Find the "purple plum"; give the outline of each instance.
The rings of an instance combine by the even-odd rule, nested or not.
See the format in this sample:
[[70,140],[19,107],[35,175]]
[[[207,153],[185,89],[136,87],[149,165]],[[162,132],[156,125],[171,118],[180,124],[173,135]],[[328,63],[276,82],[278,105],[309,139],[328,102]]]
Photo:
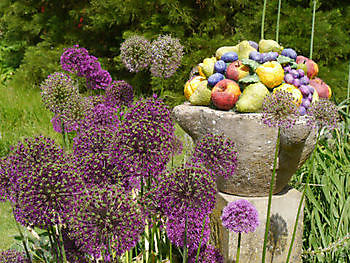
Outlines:
[[251,46],[257,50],[258,50],[258,44],[254,41],[248,41],[250,46]]
[[219,60],[215,63],[214,68],[215,72],[222,73],[220,74],[225,74],[226,68],[226,64],[223,60]]
[[238,56],[236,52],[226,52],[228,53],[224,53],[221,57],[221,61],[222,60],[227,63],[236,61],[237,59],[238,61]]
[[287,73],[284,78],[284,81],[289,84],[292,84],[294,80],[293,76],[291,75],[293,74]]
[[297,54],[294,50],[290,48],[285,48],[287,49],[283,49],[281,53],[281,55],[288,57],[292,59],[296,59],[297,55]]

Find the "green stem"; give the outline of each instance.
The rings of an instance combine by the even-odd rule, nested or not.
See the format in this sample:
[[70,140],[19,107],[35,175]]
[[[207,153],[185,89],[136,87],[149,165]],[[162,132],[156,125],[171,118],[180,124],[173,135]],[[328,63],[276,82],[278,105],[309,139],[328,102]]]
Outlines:
[[67,149],[66,148],[65,133],[65,131],[63,122],[62,120],[61,127],[62,141],[63,150]]
[[266,8],[267,0],[264,0],[264,3],[262,16],[261,31],[261,39],[264,39],[264,28],[265,18]]
[[185,235],[184,239],[183,252],[183,263],[187,263],[187,252],[188,254],[187,247],[187,235],[188,219],[186,214],[185,227]]
[[298,223],[302,207],[304,199],[307,189],[309,186],[310,179],[310,175],[314,173],[314,166],[315,168],[314,161],[317,149],[318,142],[319,140],[320,132],[318,132],[316,140],[315,148],[314,148],[311,159],[311,167],[310,169],[307,177],[305,186],[303,190],[302,195],[300,200],[294,225],[293,230],[291,241],[288,252],[287,256],[286,263],[288,263],[290,259],[293,246],[295,239]]
[[279,40],[279,27],[280,21],[281,5],[281,0],[279,0],[278,7],[277,21],[276,28],[276,42],[280,41]]
[[262,259],[262,263],[265,263],[266,253],[268,234],[270,226],[270,217],[272,200],[273,190],[275,181],[277,162],[279,150],[280,138],[281,130],[282,129],[278,128],[278,133],[277,137],[276,144],[274,159],[273,167],[273,171],[270,184],[270,189],[269,194],[267,211],[266,218],[265,233],[263,247]]
[[173,263],[172,252],[172,245],[169,239],[169,255],[170,263]]
[[57,240],[57,236],[53,226],[49,227],[51,228],[52,236],[54,240],[54,242],[56,246],[56,251],[57,261],[59,262],[61,254],[59,245],[59,241]]
[[349,114],[350,103],[349,98],[350,100],[350,62],[349,65],[349,72],[348,79],[347,94],[347,105],[348,103],[347,110],[347,114]]
[[309,58],[312,59],[313,52],[313,48],[314,32],[315,24],[316,8],[316,4],[317,0],[313,0],[313,8],[312,25],[311,37],[310,48],[310,54]]
[[[54,242],[52,235],[49,229],[47,229],[49,237],[49,239],[51,246],[52,252],[54,255],[55,260],[57,263],[58,259],[57,248],[55,248]],[[54,250],[55,249],[55,252]]]
[[237,250],[236,257],[236,262],[234,263],[239,263],[240,252],[241,240],[241,234],[239,231],[238,238]]
[[201,234],[199,246],[197,250],[196,259],[196,263],[198,263],[199,256],[201,247],[202,246],[203,236],[205,226],[206,222],[206,215],[203,220],[202,228],[201,230]]
[[60,245],[60,249],[62,256],[63,262],[66,263],[67,263],[66,255],[64,247],[63,237],[62,236],[62,230],[60,221],[58,225],[57,225],[59,236]]

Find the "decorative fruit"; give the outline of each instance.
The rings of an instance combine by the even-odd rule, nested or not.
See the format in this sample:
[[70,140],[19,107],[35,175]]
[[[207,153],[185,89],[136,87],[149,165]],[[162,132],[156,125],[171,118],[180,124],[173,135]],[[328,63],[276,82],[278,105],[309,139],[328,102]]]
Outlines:
[[259,52],[264,53],[271,52],[269,51],[276,52],[280,53],[283,49],[283,47],[279,45],[276,41],[272,40],[267,40],[262,39],[259,43]]
[[222,60],[220,60],[216,62],[214,66],[214,71],[218,73],[225,74],[226,68],[226,63]]
[[209,77],[208,80],[208,84],[210,87],[214,87],[217,83],[225,78],[225,76],[223,74],[219,73],[215,73]]
[[239,47],[238,46],[238,45],[234,46],[224,46],[217,49],[215,54],[217,59],[220,60],[222,55],[228,52],[236,52],[238,54]]
[[205,81],[201,81],[200,83],[193,93],[190,97],[189,100],[192,105],[198,105],[207,106],[210,104],[211,94],[211,90],[207,88],[207,85],[208,81],[204,80]]
[[205,78],[201,76],[196,76],[187,81],[184,87],[184,94],[186,99],[189,100],[190,97],[201,82],[205,80]]
[[228,110],[233,108],[238,99],[241,94],[240,88],[236,82],[232,80],[226,79],[224,79],[217,83],[212,90],[211,95],[211,99],[215,107],[222,110]]
[[261,58],[261,53],[257,51],[251,51],[249,55],[249,59],[251,59],[257,62],[260,62]]
[[251,84],[244,89],[242,94],[236,104],[236,108],[238,112],[258,112],[261,110],[264,99],[269,93],[268,89],[260,82],[253,84]]
[[221,57],[221,61],[222,60],[227,63],[233,62],[237,60],[238,60],[238,56],[236,52],[226,52],[228,53],[224,53]]
[[267,62],[257,68],[256,72],[258,75],[260,80],[263,84],[269,88],[273,88],[281,84],[284,78],[284,71],[282,67],[279,63],[275,61],[270,61],[272,62]]
[[303,56],[297,56],[296,61],[297,64],[305,64],[306,66],[306,70],[304,65],[299,67],[305,71],[303,72],[306,72],[308,77],[311,79],[315,77],[318,74],[319,70],[318,66],[314,61]]
[[211,76],[214,72],[214,66],[216,62],[216,58],[214,57],[210,58],[205,58],[202,63],[200,63],[198,67],[199,73],[202,76],[207,77]]
[[322,79],[318,78],[315,78],[310,80],[310,84],[309,85],[313,87],[317,92],[320,98],[325,98],[329,99],[330,98],[332,94],[331,89]]
[[301,106],[300,105],[302,101],[303,96],[299,89],[292,85],[288,84],[283,84],[273,90],[274,93],[278,91],[279,90],[285,91],[291,93],[293,97],[293,101],[297,106]]
[[257,43],[254,41],[248,41],[250,45],[251,46],[255,49],[258,50],[258,43]]
[[228,65],[226,72],[226,77],[229,79],[237,81],[242,78],[246,77],[249,73],[249,67],[245,66],[240,60],[238,60]]
[[240,60],[244,59],[245,58],[249,58],[249,56],[250,52],[255,51],[257,50],[251,46],[247,40],[246,42],[246,40],[239,43],[239,48],[238,53],[237,53]]
[[297,54],[294,50],[290,48],[285,48],[287,49],[283,49],[281,53],[281,55],[291,58],[295,60],[297,56]]

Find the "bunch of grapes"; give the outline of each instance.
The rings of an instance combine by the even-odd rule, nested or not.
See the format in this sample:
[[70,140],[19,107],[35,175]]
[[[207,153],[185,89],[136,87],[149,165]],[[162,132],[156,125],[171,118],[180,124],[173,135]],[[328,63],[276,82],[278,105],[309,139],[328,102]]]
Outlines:
[[309,79],[305,74],[304,70],[300,69],[292,69],[289,65],[284,67],[285,74],[284,81],[288,84],[294,85],[294,86],[298,88],[302,94],[303,95],[302,102],[299,108],[300,115],[305,115],[307,111],[307,110],[310,106],[313,99],[314,89],[310,84],[309,86]]
[[266,62],[272,61],[276,61],[279,55],[279,53],[277,52],[271,52],[261,53],[257,51],[253,51],[249,53],[249,58],[257,62],[262,64]]

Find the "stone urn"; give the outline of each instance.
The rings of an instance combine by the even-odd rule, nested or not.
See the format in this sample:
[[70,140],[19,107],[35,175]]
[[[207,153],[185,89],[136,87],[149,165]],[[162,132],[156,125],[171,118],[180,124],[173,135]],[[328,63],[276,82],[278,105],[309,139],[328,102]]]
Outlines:
[[[252,196],[256,197],[268,195],[270,186],[276,144],[278,133],[278,128],[269,127],[262,123],[262,114],[258,113],[248,113],[244,114],[240,113],[216,110],[202,106],[191,106],[188,102],[178,106],[173,109],[173,115],[180,126],[192,137],[195,142],[208,133],[223,134],[232,139],[235,143],[236,149],[238,153],[238,163],[236,171],[234,175],[228,179],[221,177],[217,177],[217,186],[219,191],[225,193],[243,196]],[[278,157],[276,181],[273,192],[275,194],[281,192],[297,169],[307,160],[314,148],[316,140],[316,131],[306,125],[306,117],[300,117],[292,128],[281,131],[280,144]]]

